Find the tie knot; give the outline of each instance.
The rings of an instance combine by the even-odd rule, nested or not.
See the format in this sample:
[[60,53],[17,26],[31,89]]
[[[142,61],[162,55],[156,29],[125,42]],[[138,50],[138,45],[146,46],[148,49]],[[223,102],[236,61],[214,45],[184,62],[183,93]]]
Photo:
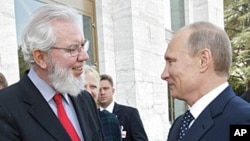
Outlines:
[[54,95],[53,99],[57,106],[58,105],[62,104],[62,95],[58,93]]
[[192,121],[194,118],[190,111],[191,110],[187,110],[184,115],[184,120],[188,121]]

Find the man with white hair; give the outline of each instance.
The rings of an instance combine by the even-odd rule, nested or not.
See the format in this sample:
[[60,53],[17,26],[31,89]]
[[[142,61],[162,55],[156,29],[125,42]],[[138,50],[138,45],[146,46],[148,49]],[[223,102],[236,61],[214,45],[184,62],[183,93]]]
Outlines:
[[84,83],[84,79],[80,75],[84,72],[83,67],[85,62],[89,57],[87,53],[88,46],[88,42],[84,37],[83,33],[78,23],[76,10],[62,5],[46,5],[36,10],[32,15],[30,20],[23,33],[22,45],[22,49],[25,61],[29,63],[31,67],[26,72],[20,81],[5,89],[0,92],[0,140],[3,141],[103,141],[104,137],[102,131],[101,125],[95,103],[90,94],[85,91],[80,91]]

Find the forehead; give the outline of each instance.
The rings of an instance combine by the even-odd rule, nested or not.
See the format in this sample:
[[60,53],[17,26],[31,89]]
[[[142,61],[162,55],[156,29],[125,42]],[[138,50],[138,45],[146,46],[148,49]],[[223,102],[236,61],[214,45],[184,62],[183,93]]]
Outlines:
[[102,86],[104,87],[107,86],[111,86],[110,82],[107,80],[102,80],[100,81]]
[[86,83],[98,85],[99,87],[99,83],[98,78],[96,78],[94,74],[89,72],[90,73],[85,73],[85,77]]
[[69,21],[54,21],[53,23],[55,34],[57,38],[57,41],[69,41],[67,40],[74,41],[79,41],[83,40],[83,33],[79,25],[76,23]]
[[186,30],[179,32],[176,33],[168,45],[168,47],[165,54],[165,58],[172,58],[181,57],[186,54],[188,54],[188,51],[186,47],[185,47],[187,43],[187,38],[188,40],[189,35],[188,31],[184,31]]

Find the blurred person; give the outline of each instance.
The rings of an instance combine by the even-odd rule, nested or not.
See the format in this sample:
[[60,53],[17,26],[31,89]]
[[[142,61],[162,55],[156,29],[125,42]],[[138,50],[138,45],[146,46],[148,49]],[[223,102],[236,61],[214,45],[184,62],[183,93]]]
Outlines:
[[100,74],[100,92],[98,98],[99,105],[101,110],[106,110],[116,115],[119,121],[121,126],[122,134],[123,141],[148,141],[147,135],[144,129],[144,127],[139,114],[138,110],[135,108],[123,105],[121,105],[115,102],[114,101],[113,97],[115,90],[113,86],[113,82],[112,77],[106,74],[102,74],[101,76]]
[[[196,22],[186,26],[177,31],[169,44],[164,57],[166,64],[161,76],[162,79],[168,82],[171,96],[174,98],[185,101],[189,108],[186,113],[175,120],[169,132],[168,141],[230,141],[230,125],[236,124],[250,124],[250,105],[236,95],[227,81],[228,79],[228,74],[232,59],[232,50],[229,38],[224,30],[208,22],[203,22]],[[187,123],[181,123],[185,121]],[[187,127],[183,127],[184,124]]]
[[[119,121],[114,114],[111,113],[105,110],[102,111],[98,110],[99,112],[104,134],[106,141],[122,141],[120,127]],[[85,86],[84,85],[86,91],[87,90],[93,97],[97,104],[98,109],[99,109],[99,106],[97,101],[100,87],[100,78],[99,74],[95,68],[93,67],[95,66],[89,66],[85,65],[85,72],[84,76],[86,81]]]
[[84,79],[80,76],[83,72],[83,65],[89,57],[87,53],[88,45],[87,39],[85,39],[80,25],[77,18],[77,11],[67,6],[48,4],[39,8],[32,14],[29,22],[24,31],[22,39],[22,51],[24,55],[24,60],[30,64],[30,69],[26,71],[23,77],[20,81],[0,91],[0,140],[3,141],[104,141],[101,125],[95,103],[92,97],[86,91],[82,91],[81,88],[84,84]]
[[248,102],[250,103],[250,81],[248,81],[247,88],[248,88],[246,92],[241,95],[241,99],[242,98]]
[[8,84],[7,80],[4,75],[0,72],[0,89],[2,89],[8,86]]

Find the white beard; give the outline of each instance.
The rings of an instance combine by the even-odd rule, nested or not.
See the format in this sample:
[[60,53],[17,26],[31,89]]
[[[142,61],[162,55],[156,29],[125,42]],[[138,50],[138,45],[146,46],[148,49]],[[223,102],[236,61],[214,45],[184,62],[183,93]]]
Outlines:
[[76,96],[81,92],[82,88],[85,84],[85,80],[83,76],[78,77],[80,78],[75,78],[73,75],[72,71],[70,69],[66,69],[61,67],[55,63],[50,58],[50,65],[52,66],[49,70],[49,78],[52,84],[52,85],[57,92],[62,93],[66,93],[72,96]]

